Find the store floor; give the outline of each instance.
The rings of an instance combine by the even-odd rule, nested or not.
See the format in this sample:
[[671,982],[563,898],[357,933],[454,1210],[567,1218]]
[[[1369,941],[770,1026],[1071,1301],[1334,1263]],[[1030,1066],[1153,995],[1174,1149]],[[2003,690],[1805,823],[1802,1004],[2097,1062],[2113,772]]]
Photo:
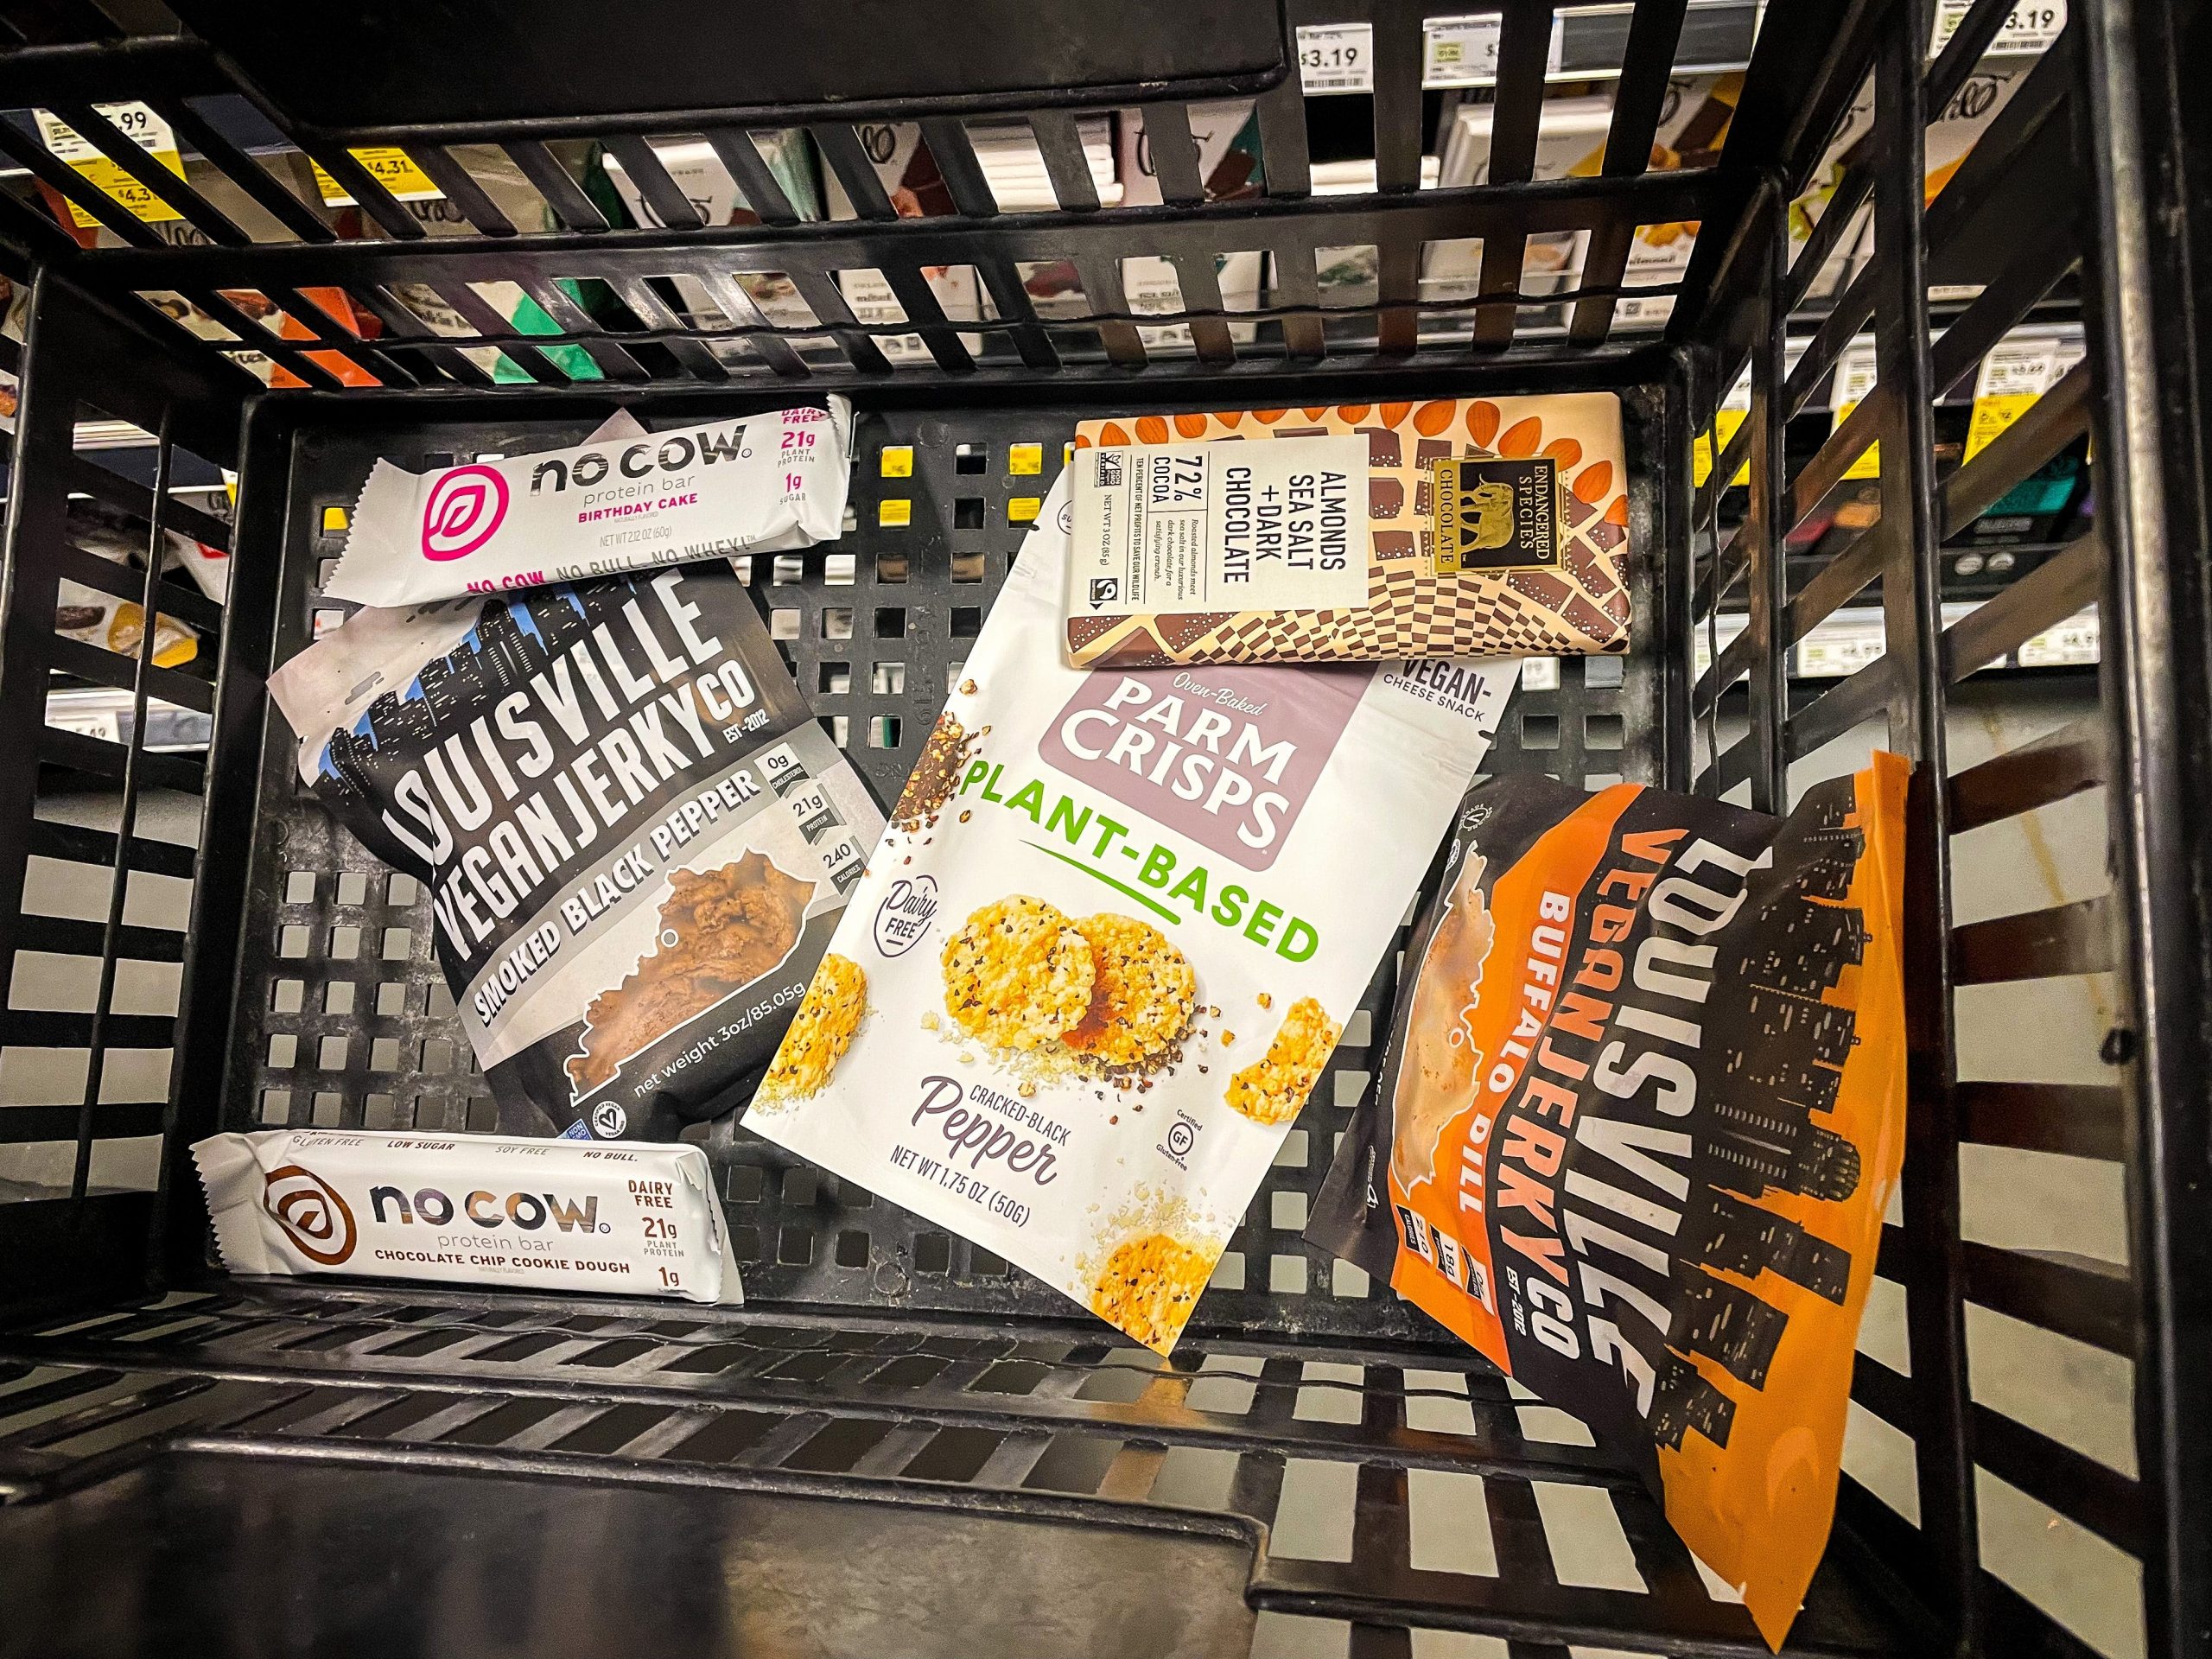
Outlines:
[[[1974,1399],[2133,1477],[2132,1368],[2126,1360],[1970,1306],[1967,1328]],[[2104,1654],[2130,1659],[2143,1651],[2139,1568],[2132,1558],[2009,1486],[1984,1474],[1978,1491],[1984,1562]],[[2062,1252],[2123,1265],[2127,1255],[2120,1171],[2115,1164],[1969,1145],[1961,1150],[1961,1221],[1967,1239],[2001,1248]],[[2072,902],[2108,890],[2102,790],[1958,837],[1953,847],[1955,916],[1961,923]],[[2116,1013],[2115,988],[2107,976],[1968,988],[1956,999],[1961,1076],[2066,1082],[2107,1081],[2097,1050]],[[2094,683],[2072,676],[1970,681],[1955,693],[1948,738],[1954,772],[2095,713]],[[1544,1515],[1561,1578],[1596,1585],[1637,1582],[1618,1530],[1563,1504]],[[1845,1455],[1851,1473],[1910,1516],[1915,1513],[1910,1442],[1854,1406]],[[14,1049],[0,1052],[0,1107],[81,1099],[86,1065],[81,1053]],[[97,994],[98,963],[26,952],[18,957],[11,1001],[16,1006],[89,1010]],[[33,859],[26,903],[33,910],[103,922],[109,906],[105,873]],[[0,1145],[0,1198],[39,1196],[69,1182],[73,1147]],[[1342,1659],[1344,1627],[1262,1614],[1255,1654],[1267,1659]],[[1860,1339],[1861,1349],[1899,1371],[1910,1371],[1903,1294],[1878,1281]],[[178,929],[188,925],[188,883],[139,873],[127,893],[125,921]],[[180,972],[175,965],[124,963],[112,1004],[119,1013],[173,1013]],[[167,1089],[167,1054],[118,1052],[104,1071],[100,1094],[106,1100],[159,1099]],[[99,1145],[92,1173],[97,1185],[126,1187],[150,1185],[156,1147],[151,1140]],[[188,843],[197,838],[197,801],[152,793],[142,804],[139,834]],[[1442,1632],[1416,1632],[1415,1659],[1505,1658],[1503,1642]],[[1867,727],[1800,764],[1802,782],[1847,770],[1872,747],[1879,731]],[[41,816],[111,828],[116,807],[111,797],[73,794],[42,803]],[[1533,1402],[1524,1413],[1529,1433],[1580,1439],[1580,1426]],[[1287,1492],[1277,1541],[1294,1554],[1300,1517]]]

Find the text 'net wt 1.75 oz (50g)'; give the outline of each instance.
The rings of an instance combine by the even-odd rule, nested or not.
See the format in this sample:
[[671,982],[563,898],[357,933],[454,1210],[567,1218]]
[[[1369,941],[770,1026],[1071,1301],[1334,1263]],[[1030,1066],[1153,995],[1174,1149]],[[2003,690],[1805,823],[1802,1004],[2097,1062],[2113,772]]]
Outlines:
[[355,614],[271,676],[270,692],[301,738],[300,773],[319,798],[377,856],[429,884],[437,957],[508,1127],[539,1121],[575,1138],[674,1140],[686,1123],[727,1109],[765,1067],[810,980],[882,822],[863,785],[803,702],[744,585],[725,560]]
[[1057,620],[1072,522],[1063,480],[1027,539],[745,1126],[1027,1269],[1141,1342],[1169,1350],[1373,974],[1490,740],[1518,662],[1082,671],[1064,662]]
[[1414,931],[1379,1084],[1342,1141],[1306,1236],[1377,1275],[1547,1401],[1584,1419],[1605,1451],[1640,1471],[1694,1553],[1741,1592],[1761,1630],[1778,1649],[1823,1551],[1834,1513],[1856,1334],[1904,1150],[1906,1072],[1899,946],[1906,762],[1878,753],[1866,771],[1814,786],[1786,819],[1629,784],[1591,794],[1542,777],[1504,778],[1471,790],[1461,809],[1440,888]]

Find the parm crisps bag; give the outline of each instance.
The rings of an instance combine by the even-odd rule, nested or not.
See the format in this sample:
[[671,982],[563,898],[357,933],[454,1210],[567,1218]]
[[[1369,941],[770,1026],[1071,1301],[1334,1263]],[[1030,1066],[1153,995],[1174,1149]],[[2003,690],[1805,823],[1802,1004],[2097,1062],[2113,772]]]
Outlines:
[[1082,672],[1062,660],[1056,611],[1071,540],[1065,483],[1047,499],[744,1123],[747,1128],[1020,1265],[1148,1346],[1169,1351],[1392,938],[1518,675],[1517,662]]
[[1586,1421],[1601,1447],[1638,1465],[1680,1534],[1706,1564],[1739,1588],[1762,1632],[1778,1649],[1824,1548],[1833,1516],[1855,1338],[1904,1142],[1905,1066],[1899,950],[1905,761],[1878,753],[1867,771],[1814,787],[1787,819],[1628,784],[1590,794],[1541,776],[1503,779],[1473,789],[1463,803],[1440,889],[1409,940],[1393,1031],[1376,1090],[1341,1144],[1306,1236],[1377,1274],[1528,1388]]

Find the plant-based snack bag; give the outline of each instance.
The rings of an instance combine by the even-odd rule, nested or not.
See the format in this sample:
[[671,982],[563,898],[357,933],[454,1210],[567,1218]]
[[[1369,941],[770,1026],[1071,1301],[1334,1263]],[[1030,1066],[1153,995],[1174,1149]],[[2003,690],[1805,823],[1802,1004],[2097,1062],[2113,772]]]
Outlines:
[[1741,1592],[1760,1630],[1778,1650],[1823,1550],[1833,1518],[1855,1339],[1904,1144],[1905,1059],[1899,949],[1905,761],[1878,753],[1866,772],[1814,786],[1786,819],[1625,783],[1591,794],[1541,776],[1503,779],[1471,790],[1461,807],[1440,890],[1413,931],[1379,1084],[1342,1141],[1306,1236],[1379,1276],[1527,1387],[1588,1423],[1600,1448],[1639,1469],[1691,1549]]
[[1080,423],[1071,466],[1074,542],[1062,611],[1069,660],[1079,666],[1117,667],[1624,652],[1628,648],[1630,519],[1619,397],[1608,392],[1155,416]]
[[805,988],[882,822],[851,765],[810,715],[743,585],[726,561],[354,614],[271,677],[270,690],[300,738],[301,777],[376,855],[429,884],[435,949],[479,1059],[504,1108],[532,1103],[573,1138],[672,1140],[686,1122],[724,1110],[765,1066]]
[[218,1250],[231,1272],[287,1275],[340,1274],[741,1304],[742,1289],[707,1154],[696,1146],[609,1148],[464,1134],[385,1134],[346,1130],[284,1129],[212,1135],[190,1148],[206,1193]]
[[324,591],[332,598],[384,607],[736,555],[804,547],[839,536],[849,480],[850,404],[833,395],[825,408],[798,407],[652,433],[609,426],[580,446],[413,474],[380,458],[374,465],[352,512],[346,547]]
[[1518,675],[1518,662],[1082,672],[1065,664],[1055,625],[1071,524],[1064,482],[1056,486],[985,623],[745,1126],[1026,1268],[1147,1346],[1169,1351],[1389,943]]

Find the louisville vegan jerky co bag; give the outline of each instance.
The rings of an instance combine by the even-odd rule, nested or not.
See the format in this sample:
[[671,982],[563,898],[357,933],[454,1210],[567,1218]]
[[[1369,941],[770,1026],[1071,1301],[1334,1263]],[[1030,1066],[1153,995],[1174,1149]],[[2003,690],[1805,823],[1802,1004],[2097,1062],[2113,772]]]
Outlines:
[[1833,1515],[1856,1333],[1904,1145],[1904,1050],[1898,945],[1905,762],[1878,754],[1869,770],[1814,787],[1786,820],[1630,784],[1590,794],[1539,776],[1497,780],[1467,794],[1440,889],[1410,940],[1390,1042],[1376,1090],[1342,1143],[1307,1235],[1376,1274],[1540,1395],[1586,1420],[1602,1447],[1638,1466],[1694,1553],[1740,1590],[1762,1632],[1778,1649],[1823,1549]]
[[356,614],[272,676],[270,690],[301,737],[301,776],[372,852],[429,884],[437,953],[479,1058],[503,1105],[533,1103],[569,1136],[670,1140],[763,1068],[811,975],[881,822],[851,766],[810,715],[745,588],[726,562],[711,563]]
[[1517,662],[1082,672],[1062,660],[1057,610],[1071,539],[1064,481],[1027,538],[773,1066],[745,1119],[746,1127],[1025,1268],[1139,1340],[1169,1350],[1389,942],[1517,677]]

